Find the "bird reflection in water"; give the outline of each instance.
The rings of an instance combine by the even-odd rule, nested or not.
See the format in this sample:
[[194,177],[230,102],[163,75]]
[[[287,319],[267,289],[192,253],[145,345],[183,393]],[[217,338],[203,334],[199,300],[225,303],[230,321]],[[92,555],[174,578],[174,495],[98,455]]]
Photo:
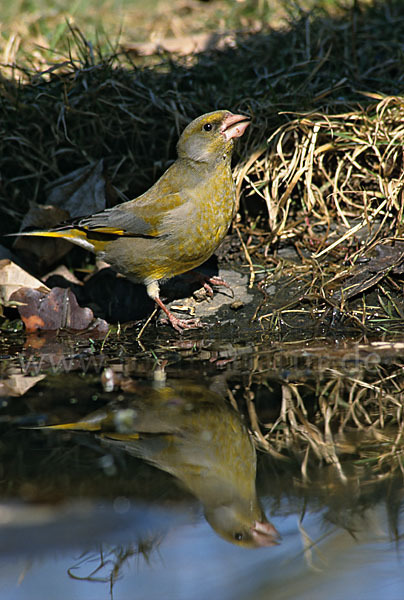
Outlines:
[[125,408],[112,405],[75,423],[49,426],[53,429],[68,429],[95,432],[105,444],[120,447],[128,453],[172,475],[202,503],[207,521],[219,536],[237,545],[249,548],[276,545],[280,536],[275,528],[266,518],[256,494],[256,452],[249,434],[238,413],[229,406],[221,396],[198,385],[181,382],[150,390],[140,398],[130,401]]

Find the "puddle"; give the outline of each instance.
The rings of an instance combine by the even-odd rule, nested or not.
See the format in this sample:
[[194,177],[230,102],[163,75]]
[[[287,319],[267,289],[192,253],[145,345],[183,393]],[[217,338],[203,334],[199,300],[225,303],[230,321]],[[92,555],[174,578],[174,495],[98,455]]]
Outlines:
[[46,597],[121,600],[165,597],[172,600],[218,598],[233,600],[356,598],[400,600],[404,588],[403,551],[402,431],[403,345],[399,340],[373,342],[363,339],[328,342],[323,336],[306,341],[306,331],[292,343],[271,338],[259,328],[234,344],[231,325],[224,340],[219,327],[175,338],[168,329],[152,327],[138,343],[129,330],[104,341],[57,335],[27,338],[18,333],[3,340],[3,395],[1,407],[0,598],[27,600]]

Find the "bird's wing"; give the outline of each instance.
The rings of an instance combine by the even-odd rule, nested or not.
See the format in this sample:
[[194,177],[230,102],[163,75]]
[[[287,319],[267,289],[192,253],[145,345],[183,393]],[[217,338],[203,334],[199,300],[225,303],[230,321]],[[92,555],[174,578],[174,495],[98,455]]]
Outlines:
[[101,234],[122,236],[141,237],[155,237],[159,233],[151,220],[145,218],[134,210],[125,210],[119,209],[120,204],[118,207],[107,209],[89,216],[75,219],[66,224],[64,228],[75,228]]
[[160,189],[156,186],[136,199],[85,217],[78,218],[66,224],[66,227],[75,228],[93,233],[131,237],[159,237],[161,233],[159,226],[169,212],[184,204],[184,195],[178,191],[173,191],[165,189]]

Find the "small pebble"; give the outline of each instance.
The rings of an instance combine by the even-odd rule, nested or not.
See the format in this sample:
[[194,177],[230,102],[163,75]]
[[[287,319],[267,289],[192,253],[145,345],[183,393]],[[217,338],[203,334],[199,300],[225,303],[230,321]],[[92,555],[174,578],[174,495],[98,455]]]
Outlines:
[[244,302],[243,302],[239,300],[236,300],[230,304],[230,307],[231,309],[236,311],[244,307]]

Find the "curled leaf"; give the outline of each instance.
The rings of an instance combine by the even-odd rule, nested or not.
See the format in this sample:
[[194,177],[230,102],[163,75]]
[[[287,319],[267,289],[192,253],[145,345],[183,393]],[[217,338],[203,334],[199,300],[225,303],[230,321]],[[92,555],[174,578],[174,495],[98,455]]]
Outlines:
[[28,376],[21,373],[16,373],[18,374],[13,374],[6,379],[0,380],[0,397],[8,396],[15,397],[21,396],[24,394],[38,382],[45,378],[47,376],[44,374],[33,376]]
[[48,331],[66,328],[77,330],[87,329],[90,325],[93,319],[93,311],[89,308],[84,308],[80,307],[74,294],[70,289],[66,289],[55,287],[49,292],[28,288],[21,288],[12,294],[11,299],[21,303],[18,309],[27,331],[31,332],[39,330],[48,330]]
[[38,288],[45,292],[50,290],[49,288],[41,282],[9,259],[0,260],[0,298],[3,303],[8,303],[14,292],[23,287]]

